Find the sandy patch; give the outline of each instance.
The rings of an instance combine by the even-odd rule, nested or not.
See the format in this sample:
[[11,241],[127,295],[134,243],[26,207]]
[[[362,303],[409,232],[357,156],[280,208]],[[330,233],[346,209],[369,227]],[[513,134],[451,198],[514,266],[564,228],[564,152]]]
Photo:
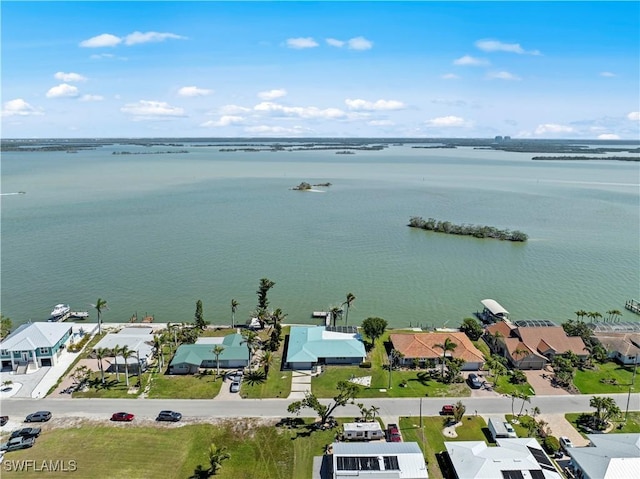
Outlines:
[[458,422],[450,426],[445,427],[442,432],[445,437],[455,438],[458,436],[456,430],[456,428],[462,425],[462,422]]
[[352,378],[348,381],[362,386],[368,387],[372,386],[371,385],[372,376],[364,376],[366,377]]

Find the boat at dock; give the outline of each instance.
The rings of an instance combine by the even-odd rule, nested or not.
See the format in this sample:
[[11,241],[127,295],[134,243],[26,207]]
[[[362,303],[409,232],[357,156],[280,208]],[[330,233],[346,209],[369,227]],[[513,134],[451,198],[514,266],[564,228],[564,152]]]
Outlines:
[[480,302],[483,306],[483,311],[475,313],[476,317],[480,320],[485,324],[491,324],[500,321],[505,320],[509,321],[509,312],[496,301],[492,299],[485,299]]
[[89,313],[85,311],[71,311],[69,314],[70,317],[76,319],[88,319],[89,315]]
[[55,321],[59,320],[57,319],[69,315],[70,311],[70,306],[67,304],[57,304],[51,312],[51,318]]

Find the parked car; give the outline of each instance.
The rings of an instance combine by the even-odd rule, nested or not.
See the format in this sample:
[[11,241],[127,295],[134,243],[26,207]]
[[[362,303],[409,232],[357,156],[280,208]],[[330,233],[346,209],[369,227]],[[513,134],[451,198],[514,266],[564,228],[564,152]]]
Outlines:
[[570,448],[574,447],[572,442],[568,437],[564,436],[560,436],[559,441],[562,450],[566,451],[569,447]]
[[112,422],[113,421],[124,421],[129,422],[133,420],[134,419],[134,415],[130,413],[122,412],[117,412],[119,413],[114,413],[111,417]]
[[479,389],[482,387],[482,383],[479,379],[477,375],[474,373],[470,373],[467,379],[469,386],[473,389]]
[[9,441],[0,445],[0,451],[11,451],[23,449],[32,447],[35,442],[35,437],[14,437],[16,438],[9,439]]
[[8,416],[0,416],[0,427],[5,425],[8,422],[9,418]]
[[453,405],[444,405],[441,410],[440,413],[440,415],[453,415],[454,413],[455,406]]
[[50,420],[52,416],[51,412],[47,411],[39,411],[34,413],[30,414],[26,417],[25,422],[45,422]]
[[240,389],[240,382],[234,380],[231,384],[230,387],[230,392],[233,393],[238,393]]
[[156,419],[156,421],[165,421],[176,422],[181,420],[182,416],[182,414],[178,412],[167,410],[162,410],[158,415]]
[[388,434],[399,434],[399,430],[397,424],[393,423],[389,423],[387,426],[387,430]]
[[37,437],[39,436],[41,432],[41,428],[32,428],[28,427],[30,428],[23,428],[12,432],[11,436],[9,437],[12,439],[18,437]]

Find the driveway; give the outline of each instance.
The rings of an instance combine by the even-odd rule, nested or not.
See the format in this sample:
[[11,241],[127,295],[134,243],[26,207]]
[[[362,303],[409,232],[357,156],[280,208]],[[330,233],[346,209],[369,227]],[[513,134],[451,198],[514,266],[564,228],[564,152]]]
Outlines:
[[233,370],[224,372],[223,383],[219,392],[213,400],[216,401],[223,401],[238,400],[243,399],[239,393],[231,393],[230,388],[232,381],[231,374],[235,373],[238,370],[234,369]]
[[537,395],[541,396],[562,395],[570,395],[567,391],[562,388],[553,386],[551,380],[554,374],[544,370],[527,370],[522,372],[524,372],[530,385],[531,385]]
[[311,392],[311,381],[313,374],[311,371],[303,371],[294,370],[292,373],[291,386],[291,390],[290,394],[287,399],[292,400],[299,400],[304,399],[306,392]]
[[589,440],[584,438],[566,419],[563,413],[557,414],[540,413],[537,417],[538,420],[542,419],[548,423],[548,427],[551,429],[551,434],[557,438],[561,436],[566,436],[571,440],[575,447],[581,447],[589,445]]

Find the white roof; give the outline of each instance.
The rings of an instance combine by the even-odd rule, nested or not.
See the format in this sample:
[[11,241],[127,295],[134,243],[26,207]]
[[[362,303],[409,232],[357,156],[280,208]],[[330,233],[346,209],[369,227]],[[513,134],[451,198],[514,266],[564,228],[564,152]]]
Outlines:
[[[135,351],[142,357],[150,356],[153,348],[151,344],[149,344],[153,339],[152,335],[132,334],[121,333],[109,333],[103,338],[92,348],[94,351],[101,348],[112,349],[116,346],[122,347],[127,346],[129,350]],[[118,361],[122,362],[122,357],[118,355]]]
[[509,313],[506,309],[501,306],[498,302],[492,299],[485,299],[481,301],[481,304],[487,308],[492,314],[496,315],[500,314],[504,314],[508,315]]
[[568,453],[571,457],[573,462],[582,470],[586,478],[619,479],[625,479],[633,477],[640,477],[640,434],[609,434],[605,435],[599,434],[587,435],[593,447],[576,447],[568,449]]
[[520,470],[524,478],[528,479],[532,477],[529,471],[534,470],[541,471],[545,479],[561,479],[561,475],[556,469],[552,470],[541,466],[529,449],[529,448],[537,450],[552,464],[535,439],[531,438],[523,438],[519,439],[496,439],[497,447],[488,447],[484,441],[467,441],[445,442],[445,446],[455,469],[457,477],[468,479],[493,479],[503,477],[501,471],[514,470]]
[[337,457],[364,457],[383,462],[381,457],[394,455],[397,459],[399,468],[398,475],[388,476],[390,471],[378,470],[358,471],[373,479],[377,477],[396,477],[400,479],[428,479],[428,472],[423,453],[416,442],[402,442],[396,443],[379,441],[366,443],[350,443],[340,442],[332,444],[333,452],[333,469],[335,478],[341,478],[346,477],[353,478],[356,471],[337,471]]
[[196,340],[195,344],[223,344],[224,338],[225,337],[201,337]]
[[52,347],[72,329],[72,324],[59,323],[53,322],[38,322],[34,323],[26,323],[21,325],[12,333],[0,343],[0,349],[12,351],[21,351],[44,347]]
[[356,422],[352,423],[347,423],[343,424],[344,432],[351,431],[382,431],[380,424],[377,422],[365,422],[361,423]]

